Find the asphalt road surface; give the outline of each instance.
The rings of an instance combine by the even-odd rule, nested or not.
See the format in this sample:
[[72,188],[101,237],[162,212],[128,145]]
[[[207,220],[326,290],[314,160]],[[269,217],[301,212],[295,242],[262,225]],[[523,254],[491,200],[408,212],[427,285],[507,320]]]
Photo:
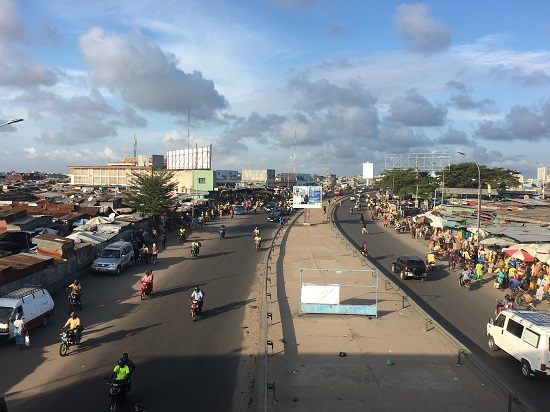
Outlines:
[[[0,346],[2,373],[0,393],[6,396],[10,412],[49,411],[100,411],[109,409],[108,387],[104,378],[110,375],[122,353],[128,352],[137,367],[132,380],[132,393],[126,404],[118,406],[120,411],[132,411],[135,403],[142,403],[148,412],[199,410],[208,411],[241,410],[252,395],[257,338],[255,321],[259,313],[259,304],[256,300],[258,275],[263,269],[261,262],[264,253],[254,251],[253,226],[260,225],[265,246],[273,234],[276,224],[266,223],[266,213],[241,215],[222,219],[227,229],[225,240],[218,237],[219,220],[207,224],[202,230],[193,232],[186,243],[180,245],[173,233],[166,251],[160,252],[158,264],[128,268],[118,277],[106,275],[87,275],[81,281],[83,288],[83,309],[79,316],[85,328],[81,347],[71,347],[67,356],[59,356],[59,332],[68,317],[65,292],[56,295],[56,312],[48,327],[31,330],[31,347],[19,352],[13,343]],[[190,295],[197,284],[206,292],[202,318],[193,322],[190,316]],[[153,269],[155,277],[155,293],[152,299],[141,301],[139,280],[146,268]],[[200,257],[191,260],[190,241],[196,238],[202,242]]]
[[[548,386],[550,378],[546,377],[531,379],[524,378],[520,371],[520,362],[502,351],[493,352],[488,349],[485,333],[487,321],[494,316],[497,298],[502,299],[506,293],[493,288],[493,280],[486,274],[481,287],[477,286],[469,292],[458,285],[459,272],[448,270],[447,261],[438,261],[436,269],[428,274],[428,281],[412,280],[401,281],[398,274],[391,273],[392,262],[398,257],[404,255],[415,255],[425,259],[427,254],[427,242],[413,240],[409,233],[397,234],[392,227],[384,228],[381,221],[373,222],[370,218],[370,212],[362,204],[362,210],[349,214],[350,201],[346,200],[336,213],[335,220],[345,235],[359,248],[363,241],[367,239],[369,260],[387,276],[392,277],[408,295],[414,298],[426,312],[441,324],[458,339],[486,365],[502,377],[538,410],[548,410]],[[367,222],[368,234],[361,235],[361,226],[358,220],[362,212]],[[550,309],[546,303],[540,303],[538,309]]]

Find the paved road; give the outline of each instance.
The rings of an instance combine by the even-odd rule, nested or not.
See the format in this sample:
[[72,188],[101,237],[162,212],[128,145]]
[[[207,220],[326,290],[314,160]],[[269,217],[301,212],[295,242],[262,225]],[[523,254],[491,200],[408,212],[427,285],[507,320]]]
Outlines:
[[[494,312],[497,298],[502,299],[504,293],[491,287],[493,282],[486,274],[483,285],[470,292],[458,286],[458,272],[447,271],[447,262],[438,262],[438,267],[427,282],[412,280],[401,281],[397,275],[390,272],[391,264],[398,256],[411,254],[425,257],[427,250],[427,241],[414,241],[409,234],[397,234],[393,228],[384,228],[381,221],[374,222],[368,221],[368,235],[361,235],[359,220],[360,213],[349,214],[349,201],[344,201],[341,209],[337,214],[338,223],[345,234],[359,246],[365,238],[367,238],[370,261],[387,275],[392,276],[410,296],[417,296],[425,310],[461,341],[486,364],[504,378],[520,393],[532,402],[533,406],[542,411],[548,409],[547,390],[549,378],[531,379],[527,380],[521,375],[519,362],[502,351],[492,352],[488,349],[485,336],[486,324],[490,317],[494,317]],[[548,304],[540,304],[540,309],[548,309]],[[363,210],[365,216],[371,215]]]
[[[142,303],[139,297],[139,279],[146,267],[129,268],[118,277],[89,275],[80,280],[84,287],[83,308],[80,317],[85,327],[83,343],[79,349],[71,348],[67,357],[59,357],[58,330],[66,320],[64,294],[56,298],[56,313],[49,326],[31,331],[31,348],[17,352],[15,345],[1,346],[2,370],[0,392],[6,395],[10,412],[74,410],[95,412],[108,409],[108,388],[102,377],[109,375],[122,353],[127,351],[137,366],[131,398],[121,411],[131,411],[133,402],[142,402],[149,412],[191,410],[187,407],[200,399],[200,409],[209,411],[242,410],[251,395],[252,374],[258,338],[249,333],[258,317],[258,303],[256,299],[259,263],[264,255],[254,251],[252,231],[256,224],[261,223],[266,241],[273,225],[267,225],[263,214],[223,218],[228,230],[225,239],[218,239],[219,220],[190,235],[203,243],[199,259],[190,260],[190,243],[179,245],[175,238],[170,239],[168,249],[161,252],[157,266],[150,265],[155,274],[155,297]],[[190,319],[188,299],[195,285],[200,285],[206,293],[203,319],[195,322]]]

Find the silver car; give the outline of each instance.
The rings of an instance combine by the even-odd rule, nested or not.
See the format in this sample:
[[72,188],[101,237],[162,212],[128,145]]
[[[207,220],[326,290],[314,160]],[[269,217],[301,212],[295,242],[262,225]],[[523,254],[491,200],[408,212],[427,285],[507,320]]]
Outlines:
[[134,251],[131,243],[123,241],[118,241],[106,247],[105,247],[95,260],[93,262],[91,268],[93,272],[104,272],[119,275],[123,269],[134,264],[135,260]]

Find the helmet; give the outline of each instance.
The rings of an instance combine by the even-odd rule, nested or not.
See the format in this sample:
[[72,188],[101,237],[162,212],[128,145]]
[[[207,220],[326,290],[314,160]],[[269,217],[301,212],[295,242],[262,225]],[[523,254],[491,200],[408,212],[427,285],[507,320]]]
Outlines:
[[77,313],[76,312],[72,312],[71,315],[72,318],[76,318],[77,317]]
[[134,407],[134,412],[144,412],[143,406],[140,404],[136,404]]
[[78,285],[79,284],[79,280],[77,279],[75,279],[74,282],[75,285]]
[[120,358],[118,361],[118,365],[125,365],[125,363],[126,363],[124,358]]

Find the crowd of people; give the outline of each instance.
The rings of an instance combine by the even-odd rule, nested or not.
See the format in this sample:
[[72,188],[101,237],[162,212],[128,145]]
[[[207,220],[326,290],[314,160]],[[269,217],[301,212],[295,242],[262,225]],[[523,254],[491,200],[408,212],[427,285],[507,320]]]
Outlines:
[[[400,218],[396,207],[383,198],[367,196],[365,200],[367,208],[371,211],[371,219],[383,220],[383,227],[393,227],[399,233],[408,232],[413,239],[422,239],[427,241],[428,248],[426,256],[426,263],[445,262],[449,270],[459,272],[460,279],[469,279],[480,286],[488,284],[498,289],[511,291],[505,300],[511,305],[522,304],[526,307],[534,308],[534,304],[545,300],[550,304],[550,267],[547,262],[540,261],[536,258],[522,260],[514,258],[507,254],[502,247],[496,246],[485,247],[477,241],[476,235],[462,228],[457,229],[432,227],[429,221],[422,220],[418,221],[414,216]],[[360,221],[364,227],[364,218],[362,213]]]

